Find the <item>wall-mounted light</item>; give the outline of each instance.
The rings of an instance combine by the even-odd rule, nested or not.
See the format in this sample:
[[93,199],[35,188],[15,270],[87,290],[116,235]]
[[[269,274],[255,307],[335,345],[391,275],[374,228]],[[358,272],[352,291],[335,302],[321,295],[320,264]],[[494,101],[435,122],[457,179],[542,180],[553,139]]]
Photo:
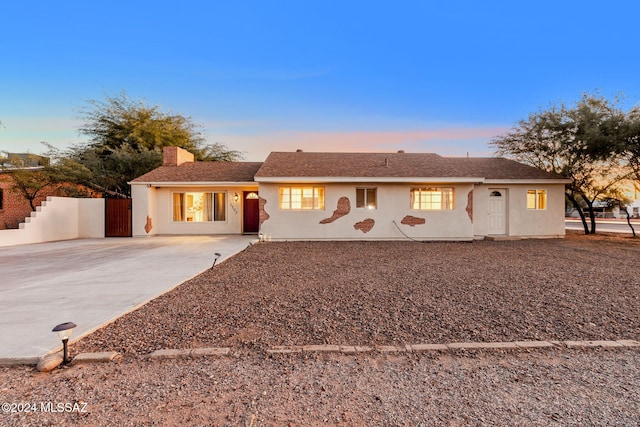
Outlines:
[[239,198],[239,197],[238,193],[234,193],[234,194],[233,198],[234,202],[238,202]]
[[60,324],[56,326],[52,329],[52,332],[56,332],[62,341],[63,345],[63,364],[68,364],[71,360],[68,355],[68,341],[72,334],[73,330],[77,325],[72,322],[65,322],[67,323]]

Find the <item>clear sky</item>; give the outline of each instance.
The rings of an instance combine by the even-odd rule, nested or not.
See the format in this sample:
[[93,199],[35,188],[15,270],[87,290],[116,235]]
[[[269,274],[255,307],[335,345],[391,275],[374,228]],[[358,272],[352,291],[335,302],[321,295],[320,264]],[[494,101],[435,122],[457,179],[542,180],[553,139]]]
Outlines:
[[0,9],[0,146],[0,151],[45,152],[44,140],[62,149],[85,140],[77,133],[79,110],[90,100],[126,91],[131,98],[160,106],[163,111],[187,115],[203,127],[207,139],[244,152],[247,161],[261,161],[269,151],[393,151],[434,152],[445,155],[488,156],[494,151],[487,143],[529,113],[559,102],[573,103],[585,92],[612,97],[622,91],[626,96],[624,108],[640,103],[640,35],[637,22],[640,11],[638,0],[526,1],[347,1],[120,1],[5,1]]

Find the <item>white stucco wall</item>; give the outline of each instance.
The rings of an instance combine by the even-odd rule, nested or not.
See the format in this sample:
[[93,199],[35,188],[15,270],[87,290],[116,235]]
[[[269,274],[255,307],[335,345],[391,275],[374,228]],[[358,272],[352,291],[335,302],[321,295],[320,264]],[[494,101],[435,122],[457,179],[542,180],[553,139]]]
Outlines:
[[78,238],[105,238],[105,200],[101,198],[92,198],[90,199],[76,199],[78,204]]
[[[158,233],[154,223],[156,217],[155,189],[152,187],[148,187],[145,185],[131,185],[132,207],[132,237],[150,236]],[[147,216],[151,217],[152,227],[148,234],[145,230],[145,226],[147,222]],[[152,196],[154,199],[153,204],[150,199]]]
[[[532,183],[528,184],[507,185],[501,184],[489,184],[477,185],[474,190],[473,198],[474,234],[477,239],[489,235],[488,213],[489,209],[489,194],[495,190],[506,190],[507,205],[506,220],[506,235],[521,237],[561,237],[565,235],[565,221],[564,217],[565,205],[564,184],[541,184]],[[535,190],[547,190],[547,208],[542,210],[527,209],[527,190]]]
[[48,197],[46,201],[21,224],[19,229],[0,230],[0,246],[6,246],[83,238],[104,238],[104,199],[84,199],[61,197]]
[[[242,234],[243,219],[242,202],[243,191],[258,191],[257,186],[252,187],[242,186],[224,186],[162,187],[139,185],[132,185],[133,211],[133,236],[163,235],[216,234]],[[197,222],[173,221],[173,195],[177,192],[226,192],[226,221]],[[147,222],[147,214],[151,218],[152,228],[148,234],[144,228]],[[233,197],[236,192],[240,199],[236,202]]]
[[[284,210],[279,208],[279,186],[291,186],[295,184],[282,184],[260,183],[260,197],[266,200],[264,209],[270,218],[261,225],[260,232],[266,240],[404,240],[408,239],[398,230],[398,226],[409,237],[419,240],[473,240],[473,227],[467,211],[467,195],[472,188],[472,184],[392,184],[384,183],[312,184],[325,187],[325,210]],[[410,188],[420,186],[454,187],[454,210],[433,211],[410,209]],[[359,187],[377,188],[377,209],[356,209],[356,189]],[[348,197],[350,204],[350,213],[328,224],[320,224],[322,220],[331,217],[341,197]],[[425,219],[425,224],[412,226],[401,224],[402,219],[408,215]],[[368,219],[373,219],[375,223],[372,229],[366,233],[353,227],[355,224]]]

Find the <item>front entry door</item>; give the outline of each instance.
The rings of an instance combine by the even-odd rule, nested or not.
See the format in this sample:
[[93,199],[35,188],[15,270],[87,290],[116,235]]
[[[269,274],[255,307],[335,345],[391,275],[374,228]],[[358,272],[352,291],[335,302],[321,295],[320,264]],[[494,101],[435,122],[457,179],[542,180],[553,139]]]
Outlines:
[[489,229],[488,234],[498,235],[502,235],[506,234],[506,197],[507,193],[506,189],[497,189],[495,190],[491,190],[489,196]]
[[243,191],[243,233],[257,233],[259,230],[259,199],[256,191]]

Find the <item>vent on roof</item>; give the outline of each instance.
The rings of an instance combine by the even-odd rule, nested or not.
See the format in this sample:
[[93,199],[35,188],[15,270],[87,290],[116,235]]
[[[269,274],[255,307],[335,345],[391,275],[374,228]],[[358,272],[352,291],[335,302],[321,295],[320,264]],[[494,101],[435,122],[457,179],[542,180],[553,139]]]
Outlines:
[[297,149],[296,152],[301,153],[304,151],[301,149]]
[[405,150],[398,150],[397,153],[405,153]]
[[387,167],[389,166],[389,162],[388,158],[385,158],[385,166]]

